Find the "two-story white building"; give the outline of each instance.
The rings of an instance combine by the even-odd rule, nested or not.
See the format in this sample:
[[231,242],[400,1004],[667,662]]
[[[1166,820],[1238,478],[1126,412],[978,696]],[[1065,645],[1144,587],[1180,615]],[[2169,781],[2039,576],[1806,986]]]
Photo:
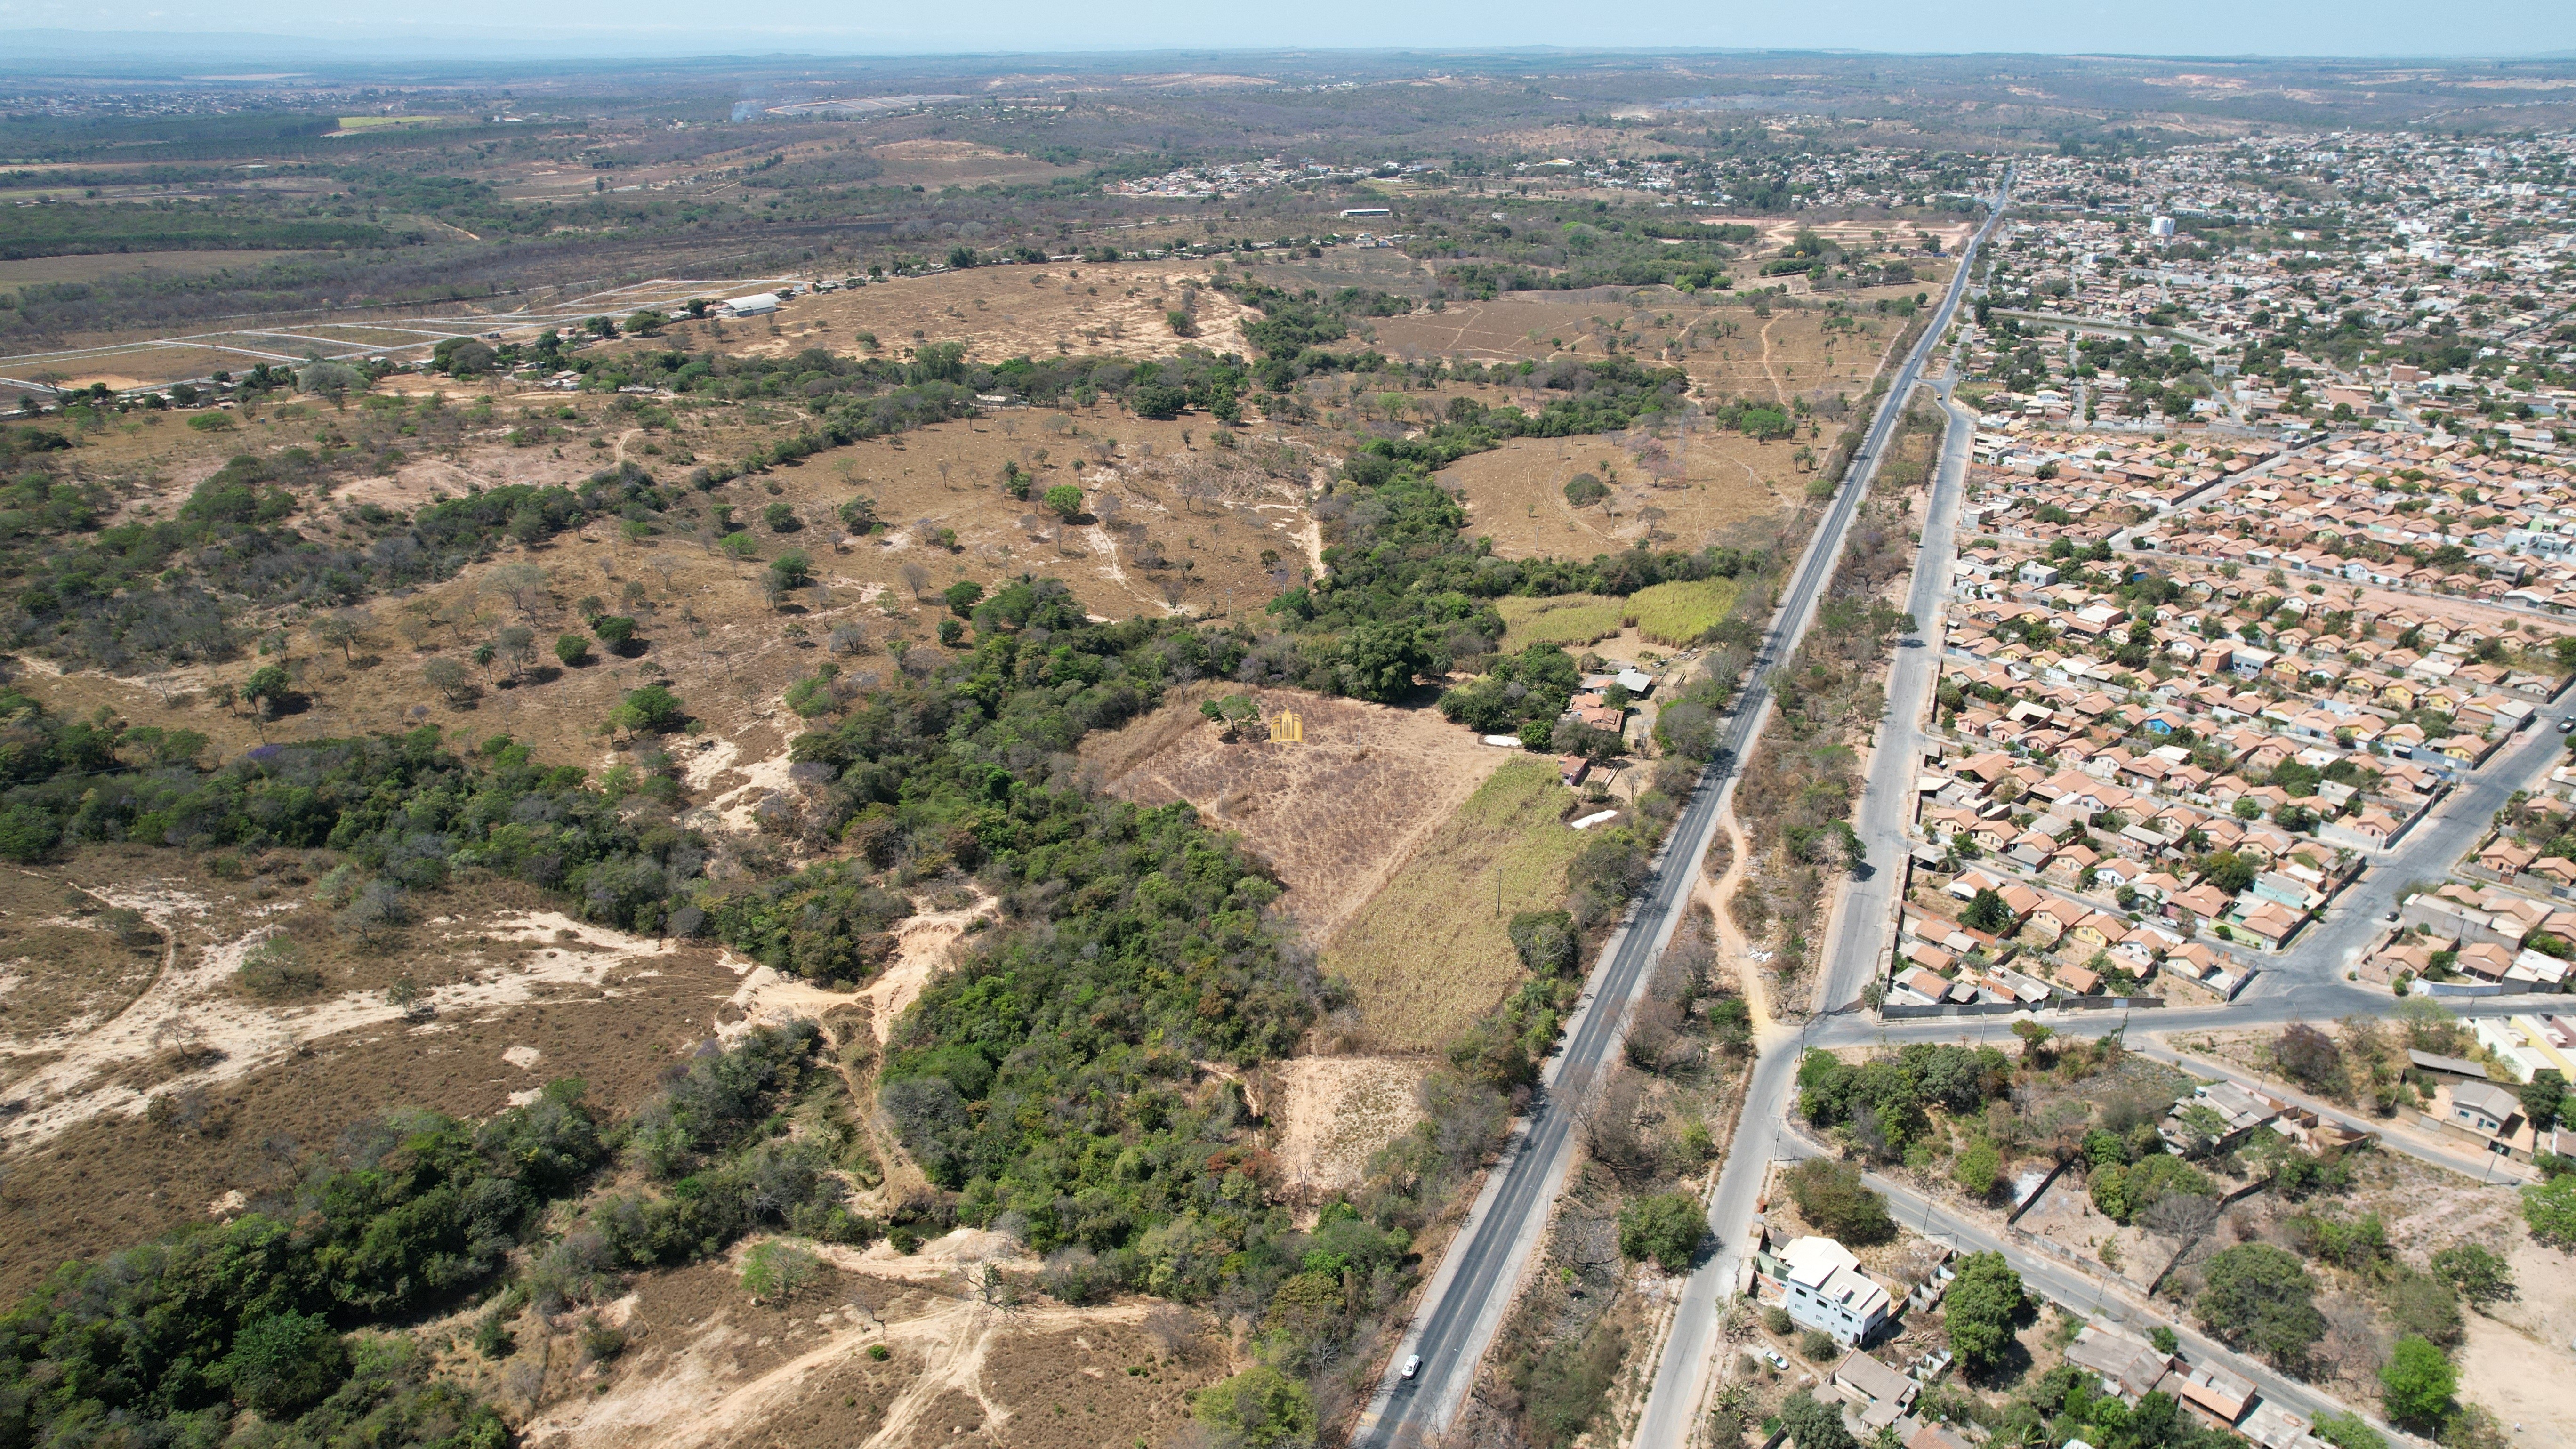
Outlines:
[[1844,1347],[1865,1344],[1892,1319],[1892,1299],[1887,1290],[1860,1270],[1857,1257],[1833,1239],[1816,1236],[1796,1238],[1774,1254],[1757,1255],[1756,1267],[1763,1280],[1761,1298],[1779,1303],[1799,1326],[1825,1332]]

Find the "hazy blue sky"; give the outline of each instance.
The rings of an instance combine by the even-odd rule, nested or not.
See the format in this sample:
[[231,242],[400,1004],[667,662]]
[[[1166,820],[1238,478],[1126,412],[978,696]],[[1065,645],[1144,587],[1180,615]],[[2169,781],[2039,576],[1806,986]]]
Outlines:
[[111,13],[139,40],[179,32],[256,32],[331,41],[398,36],[422,39],[517,37],[545,53],[625,54],[791,50],[892,53],[1158,48],[1616,46],[1833,48],[1869,51],[1990,51],[2212,55],[2525,55],[2576,52],[2576,4],[2568,0],[2182,0],[2160,4],[2140,0],[1985,0],[1971,4],[1870,0],[1572,3],[1561,0],[1456,0],[1391,4],[1376,0],[1133,0],[1107,4],[1049,0],[979,0],[942,4],[788,0],[718,7],[699,0],[485,0],[360,4],[339,0],[158,0],[110,13],[82,0],[0,0],[0,34],[31,27],[94,29]]

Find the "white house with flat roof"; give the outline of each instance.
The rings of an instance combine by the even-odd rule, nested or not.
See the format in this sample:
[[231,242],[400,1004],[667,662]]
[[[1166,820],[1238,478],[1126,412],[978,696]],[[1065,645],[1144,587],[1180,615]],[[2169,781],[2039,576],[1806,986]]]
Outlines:
[[1885,1288],[1859,1270],[1859,1259],[1834,1239],[1808,1235],[1794,1240],[1776,1253],[1757,1256],[1757,1268],[1769,1288],[1776,1290],[1776,1299],[1798,1325],[1824,1332],[1846,1347],[1865,1343],[1892,1318],[1892,1297]]

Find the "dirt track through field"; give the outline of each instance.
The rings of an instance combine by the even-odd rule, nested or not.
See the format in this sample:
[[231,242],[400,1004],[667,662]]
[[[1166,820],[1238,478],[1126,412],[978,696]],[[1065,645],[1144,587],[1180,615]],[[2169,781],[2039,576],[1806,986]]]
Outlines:
[[1752,948],[1731,915],[1731,901],[1742,886],[1752,858],[1750,843],[1730,806],[1718,821],[1730,844],[1729,867],[1721,877],[1703,888],[1718,930],[1721,959],[1732,964],[1748,1005],[1756,1037],[1772,1022],[1767,980],[1751,954]]
[[[210,939],[196,922],[208,912],[207,900],[158,882],[91,888],[94,898],[138,912],[168,940],[163,966],[151,983],[109,1020],[29,1044],[57,1054],[13,1086],[20,1109],[0,1129],[0,1141],[13,1151],[38,1145],[99,1114],[144,1112],[151,1090],[228,1082],[291,1057],[300,1045],[368,1026],[535,1001],[557,986],[599,987],[613,968],[677,951],[676,943],[635,937],[549,912],[505,914],[477,932],[497,941],[572,942],[580,948],[546,950],[517,973],[494,966],[472,981],[423,989],[415,1002],[396,1003],[388,993],[356,992],[304,1006],[274,1007],[235,992],[233,976],[271,931],[265,927],[231,939]],[[121,1069],[173,1053],[193,1065],[149,1087],[116,1079]]]

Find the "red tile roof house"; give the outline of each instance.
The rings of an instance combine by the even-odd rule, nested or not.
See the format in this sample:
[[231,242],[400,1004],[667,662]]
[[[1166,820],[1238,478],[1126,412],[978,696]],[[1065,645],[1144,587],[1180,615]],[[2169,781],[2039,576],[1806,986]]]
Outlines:
[[2172,896],[2166,903],[2162,912],[2167,918],[2179,921],[2194,920],[2204,922],[2222,919],[2233,903],[2231,897],[2212,886],[2203,884],[2193,886]]
[[2304,923],[2307,916],[2278,902],[2248,897],[2228,919],[2236,935],[2252,937],[2268,950],[2279,950]]

